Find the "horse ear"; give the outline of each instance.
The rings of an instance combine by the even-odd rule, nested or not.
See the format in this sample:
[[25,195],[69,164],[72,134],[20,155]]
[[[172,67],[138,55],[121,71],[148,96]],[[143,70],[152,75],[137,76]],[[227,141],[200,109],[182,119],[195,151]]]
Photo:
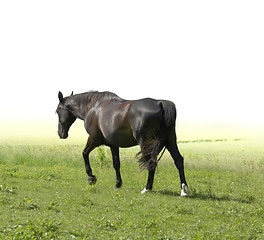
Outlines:
[[63,102],[63,95],[59,90],[58,97],[61,103]]
[[71,94],[70,96],[74,95],[73,94],[73,90]]

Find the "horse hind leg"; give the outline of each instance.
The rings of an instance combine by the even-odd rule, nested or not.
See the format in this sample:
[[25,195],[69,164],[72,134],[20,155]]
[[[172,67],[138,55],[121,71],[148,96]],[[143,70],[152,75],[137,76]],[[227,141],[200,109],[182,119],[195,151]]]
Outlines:
[[178,149],[178,147],[176,143],[176,139],[175,141],[173,141],[169,144],[166,147],[170,153],[179,172],[180,179],[181,183],[181,197],[185,197],[189,196],[188,191],[188,186],[185,178],[184,167],[184,159],[180,153]]
[[158,142],[159,145],[155,145],[154,147],[147,147],[146,149],[145,145],[141,146],[142,158],[143,156],[144,160],[141,160],[144,162],[143,167],[147,168],[148,170],[148,177],[146,186],[141,192],[141,193],[145,193],[151,191],[153,187],[154,178],[155,174],[156,167],[158,162],[157,157],[162,148]]
[[155,171],[157,163],[155,161],[151,160],[149,163],[151,166],[152,164],[151,169],[152,170],[148,170],[148,177],[146,186],[141,192],[141,193],[145,193],[151,191],[153,186]]

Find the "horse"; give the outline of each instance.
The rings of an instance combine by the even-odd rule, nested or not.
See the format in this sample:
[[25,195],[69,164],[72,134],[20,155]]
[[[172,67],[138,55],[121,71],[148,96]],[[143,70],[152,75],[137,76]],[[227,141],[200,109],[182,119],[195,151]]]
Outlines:
[[[115,188],[120,188],[122,185],[122,180],[120,172],[120,165],[119,148],[126,148],[139,145],[141,150],[138,155],[140,155],[139,163],[142,169],[148,169],[148,177],[146,186],[140,193],[145,193],[152,190],[156,166],[166,149],[168,150],[179,173],[181,185],[181,196],[184,197],[188,196],[188,186],[186,182],[184,170],[184,160],[178,149],[175,130],[176,114],[176,109],[174,103],[170,101],[147,98],[136,100],[126,100],[111,92],[106,92],[90,91],[83,93],[73,95],[73,91],[69,97],[64,97],[60,91],[58,94],[59,103],[56,110],[59,119],[58,124],[58,134],[61,139],[66,139],[70,128],[77,118],[84,121],[84,126],[89,136],[85,148],[82,153],[85,164],[89,184],[92,185],[96,183],[97,179],[93,173],[90,165],[89,156],[90,152],[101,145],[105,145],[111,148],[113,164],[116,174],[116,183]],[[161,152],[161,157],[157,157]]]

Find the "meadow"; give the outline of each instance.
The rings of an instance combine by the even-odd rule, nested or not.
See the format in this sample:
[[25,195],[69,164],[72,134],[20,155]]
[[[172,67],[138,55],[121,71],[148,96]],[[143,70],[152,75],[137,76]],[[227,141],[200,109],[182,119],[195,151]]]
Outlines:
[[110,152],[105,146],[91,152],[91,165],[98,180],[95,186],[89,186],[81,154],[84,144],[42,144],[38,142],[34,144],[11,144],[7,142],[0,144],[0,239],[264,239],[264,190],[263,186],[264,178],[264,151],[262,143],[256,141],[241,139],[208,140],[186,141],[179,142],[179,148],[185,159],[185,170],[190,193],[190,198],[180,198],[180,185],[178,173],[169,155],[166,151],[158,166],[155,178],[153,192],[145,194],[139,193],[146,185],[147,171],[140,172],[135,156],[139,148],[121,149],[121,172],[123,180],[123,185],[121,189],[114,189],[115,181],[115,174],[111,161]]

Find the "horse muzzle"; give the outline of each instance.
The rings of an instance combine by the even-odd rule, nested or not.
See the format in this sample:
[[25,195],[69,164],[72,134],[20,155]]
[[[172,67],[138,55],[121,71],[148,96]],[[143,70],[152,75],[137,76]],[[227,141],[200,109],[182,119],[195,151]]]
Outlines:
[[59,131],[58,130],[58,134],[61,140],[62,139],[67,139],[68,137],[68,133],[67,132]]

